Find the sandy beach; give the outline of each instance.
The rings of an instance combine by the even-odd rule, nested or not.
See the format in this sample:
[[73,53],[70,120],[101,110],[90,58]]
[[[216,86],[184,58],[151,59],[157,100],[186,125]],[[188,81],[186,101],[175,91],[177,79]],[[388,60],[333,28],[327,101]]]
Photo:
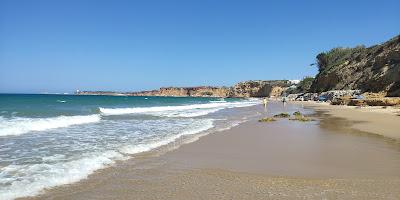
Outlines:
[[370,133],[394,139],[400,139],[400,107],[396,107],[368,106],[364,107],[331,105],[325,102],[305,101],[303,102],[299,101],[297,102],[293,102],[291,103],[311,108],[329,115],[330,117],[334,117],[342,119],[349,121],[351,128]]
[[110,200],[142,200],[327,199],[400,199],[400,11],[400,0],[364,1],[250,1],[91,1],[46,0],[34,1],[0,0],[0,200]]
[[[186,144],[172,151],[158,151],[139,155],[110,167],[96,172],[78,183],[54,188],[32,199],[400,199],[400,146],[397,140],[388,137],[397,136],[394,130],[400,117],[387,113],[365,112],[358,115],[355,111],[311,104],[303,105],[291,103],[284,108],[279,102],[271,102],[267,111],[260,105],[247,108],[259,114],[246,122],[227,130],[210,134],[192,143]],[[318,120],[311,122],[297,122],[284,119],[269,123],[261,123],[256,120],[263,116],[269,116],[282,111],[291,113],[298,110],[309,115]],[[364,115],[373,115],[377,122],[366,121],[364,125],[358,125]],[[376,137],[377,133],[387,137]],[[375,132],[375,130],[384,130],[384,132]],[[381,119],[385,115],[388,120]]]

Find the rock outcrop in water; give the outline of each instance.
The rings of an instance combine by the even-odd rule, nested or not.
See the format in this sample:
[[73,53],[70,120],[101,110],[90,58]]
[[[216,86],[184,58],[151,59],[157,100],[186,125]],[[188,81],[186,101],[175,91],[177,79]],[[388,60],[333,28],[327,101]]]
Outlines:
[[317,57],[319,72],[312,85],[310,91],[313,92],[322,92],[332,90],[355,90],[359,89],[363,92],[383,92],[387,94],[387,96],[400,96],[400,36],[397,36],[382,44],[373,46],[367,48],[360,46],[353,48],[337,48],[333,49],[328,52],[319,54]]

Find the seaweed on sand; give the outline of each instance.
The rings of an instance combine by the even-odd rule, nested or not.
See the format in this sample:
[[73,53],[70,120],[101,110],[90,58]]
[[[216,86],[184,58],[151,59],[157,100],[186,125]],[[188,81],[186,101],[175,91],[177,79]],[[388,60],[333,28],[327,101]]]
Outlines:
[[302,115],[295,115],[295,117],[293,118],[288,119],[291,120],[303,122],[315,121],[314,119],[306,117]]
[[257,121],[261,122],[272,122],[277,120],[271,117],[265,117],[267,118],[263,118]]
[[295,116],[302,116],[301,112],[297,111],[292,114]]
[[274,117],[279,118],[288,118],[291,116],[287,113],[279,113],[281,114],[274,115]]

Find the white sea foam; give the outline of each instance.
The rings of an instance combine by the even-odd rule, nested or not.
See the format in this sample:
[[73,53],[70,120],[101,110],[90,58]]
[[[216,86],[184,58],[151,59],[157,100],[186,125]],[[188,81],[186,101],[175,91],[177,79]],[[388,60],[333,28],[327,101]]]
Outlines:
[[101,169],[113,164],[115,161],[128,159],[129,155],[149,151],[156,148],[172,143],[182,136],[197,134],[208,130],[214,127],[212,119],[197,121],[177,134],[152,139],[152,141],[147,143],[126,145],[114,150],[110,150],[102,153],[92,153],[78,156],[82,158],[68,159],[64,156],[59,154],[42,158],[44,163],[27,165],[9,165],[1,168],[0,179],[0,185],[5,186],[0,188],[0,199],[8,200],[21,197],[34,196],[40,194],[44,189],[54,187],[60,185],[73,183],[86,178],[90,174],[99,169]]
[[206,131],[212,128],[213,128],[213,120],[209,119],[210,120],[207,120],[202,123],[198,124],[194,127],[192,127],[188,130],[184,130],[183,132],[168,137],[164,139],[159,141],[155,141],[147,144],[129,145],[125,146],[120,149],[121,152],[127,154],[133,154],[145,152],[168,144],[173,142],[179,138],[186,135],[191,135]]
[[[231,127],[237,123],[224,123],[225,119],[218,123],[212,115],[206,118],[190,119],[194,117],[206,115],[227,108],[252,106],[259,103],[259,100],[231,102],[219,100],[215,102],[178,106],[141,107],[137,108],[100,108],[101,114],[82,116],[63,116],[48,118],[28,118],[14,117],[8,118],[0,117],[0,136],[17,135],[39,131],[54,129],[52,133],[35,134],[35,146],[31,146],[31,141],[29,137],[10,137],[13,143],[24,145],[25,151],[21,151],[22,147],[9,143],[1,144],[0,153],[0,159],[6,165],[0,165],[0,199],[14,199],[20,197],[37,195],[45,189],[60,185],[73,183],[85,178],[96,170],[112,165],[115,161],[126,159],[135,154],[148,151],[166,145],[170,148],[177,148],[184,142],[196,140],[200,136],[207,134],[213,130],[219,131],[219,125]],[[114,115],[137,114],[162,116],[167,118],[142,118],[128,116],[112,117],[103,117],[102,123],[98,123],[103,115]],[[94,123],[83,126],[72,126],[87,123]],[[60,127],[70,127],[64,130]],[[217,118],[220,113],[216,113]],[[185,138],[181,142],[180,138]]]
[[210,109],[200,109],[184,110],[180,110],[170,111],[160,112],[148,113],[150,114],[159,116],[172,117],[187,117],[185,118],[196,117],[201,116],[216,112],[225,108],[212,108]]
[[183,117],[192,117],[205,115],[225,108],[244,107],[255,105],[259,103],[258,101],[252,101],[230,102],[218,102],[203,104],[195,104],[179,106],[170,106],[148,107],[121,108],[99,108],[100,112],[104,115],[115,115],[136,114],[147,114],[167,116],[172,117],[172,116]]
[[65,127],[81,124],[92,123],[100,121],[100,115],[88,115],[84,116],[61,116],[49,118],[23,118],[19,117],[7,118],[0,117],[0,136],[14,135],[18,135],[27,133],[33,131],[42,131],[50,129]]
[[223,100],[218,100],[216,101],[208,101],[211,103],[224,103],[228,101]]
[[13,199],[21,197],[32,196],[39,194],[43,189],[53,187],[59,185],[73,183],[85,178],[96,170],[103,168],[113,163],[117,160],[125,159],[124,155],[115,151],[107,151],[107,152],[85,156],[79,159],[66,162],[61,162],[53,164],[49,164],[45,163],[29,165],[10,165],[2,168],[0,175],[0,185],[5,185],[4,187],[0,187],[0,199],[5,200]]

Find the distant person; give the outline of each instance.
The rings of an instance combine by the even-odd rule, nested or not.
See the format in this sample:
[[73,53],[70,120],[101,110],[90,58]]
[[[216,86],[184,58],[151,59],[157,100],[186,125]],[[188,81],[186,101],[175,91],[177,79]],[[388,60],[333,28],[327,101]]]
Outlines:
[[268,101],[268,99],[266,98],[263,99],[264,108],[267,109]]
[[286,105],[286,101],[287,103],[286,97],[284,97],[283,96],[282,101],[284,108]]

